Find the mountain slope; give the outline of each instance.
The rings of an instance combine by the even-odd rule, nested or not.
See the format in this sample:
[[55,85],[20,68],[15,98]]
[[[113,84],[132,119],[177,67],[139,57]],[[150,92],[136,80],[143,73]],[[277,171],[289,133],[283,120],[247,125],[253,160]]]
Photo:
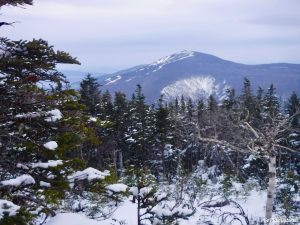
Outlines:
[[[254,92],[258,85],[265,89],[272,83],[276,86],[278,94],[287,97],[293,90],[299,92],[300,90],[300,64],[276,63],[272,64],[248,65],[237,63],[222,59],[215,56],[203,53],[190,51],[183,51],[165,57],[164,57],[150,64],[136,67],[107,76],[103,80],[100,76],[99,81],[103,85],[102,89],[106,89],[112,92],[119,91],[124,91],[129,97],[134,91],[137,84],[141,84],[148,102],[153,102],[158,99],[161,93],[164,93],[168,99],[184,94],[193,98],[202,96],[206,98],[208,94],[220,94],[228,85],[234,87],[239,92],[241,88],[244,77],[250,78]],[[211,82],[205,84],[201,82]],[[202,95],[195,93],[204,93]]]

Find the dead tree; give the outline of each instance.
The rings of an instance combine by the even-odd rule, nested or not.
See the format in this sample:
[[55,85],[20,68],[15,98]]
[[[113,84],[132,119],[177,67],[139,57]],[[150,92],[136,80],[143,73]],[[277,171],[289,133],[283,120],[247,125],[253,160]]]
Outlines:
[[[251,154],[268,162],[268,179],[266,209],[265,213],[266,221],[270,221],[274,204],[276,184],[276,163],[277,153],[281,150],[292,152],[295,152],[295,150],[286,146],[281,145],[277,140],[283,134],[289,131],[291,122],[299,113],[287,118],[283,116],[279,116],[275,118],[268,118],[268,123],[262,123],[259,128],[254,128],[248,121],[248,116],[243,120],[238,120],[232,121],[231,126],[234,127],[238,135],[232,139],[227,140],[222,138],[217,132],[208,136],[206,132],[199,128],[198,137],[200,142],[210,143],[225,147],[229,150],[249,154]],[[232,134],[233,137],[236,134]],[[243,135],[239,134],[243,133]]]

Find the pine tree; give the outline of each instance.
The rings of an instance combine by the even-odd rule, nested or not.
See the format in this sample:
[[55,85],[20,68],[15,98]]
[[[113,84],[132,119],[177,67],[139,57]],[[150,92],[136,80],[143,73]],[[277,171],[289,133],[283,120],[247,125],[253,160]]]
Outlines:
[[179,112],[180,110],[179,101],[178,103],[178,99],[177,96],[174,103],[175,111],[176,116]]
[[180,101],[180,113],[183,114],[185,113],[186,107],[185,99],[183,95],[182,94]]
[[226,98],[224,100],[222,104],[227,110],[231,110],[234,109],[237,103],[235,96],[235,89],[231,88],[233,89],[227,89],[226,92]]
[[[73,104],[70,100],[75,96],[73,91],[67,90],[51,92],[42,88],[37,84],[47,82],[57,86],[65,81],[64,76],[56,70],[57,63],[74,63],[78,64],[78,61],[65,52],[55,51],[45,40],[22,41],[12,41],[1,37],[0,44],[2,49],[0,65],[1,80],[0,85],[0,102],[2,106],[0,110],[0,120],[1,128],[0,135],[1,151],[0,170],[2,171],[0,177],[0,199],[6,199],[21,207],[20,213],[31,212],[39,208],[39,213],[53,213],[51,208],[58,199],[63,197],[63,190],[68,188],[67,181],[67,176],[72,166],[72,160],[69,161],[70,165],[65,167],[63,159],[65,155],[65,149],[60,139],[64,132],[65,123],[62,119],[66,114],[64,110]],[[77,143],[72,143],[70,147]]]
[[279,113],[279,101],[275,91],[276,90],[273,84],[271,84],[267,91],[265,97],[264,95],[263,106],[263,111],[267,117],[266,119],[268,120],[271,119],[275,119]]
[[130,123],[130,118],[128,102],[125,94],[120,92],[116,92],[115,94],[114,103],[114,115],[112,119],[113,119],[114,129],[114,135],[116,143],[116,147],[117,149],[115,153],[115,160],[116,164],[115,166],[118,172],[118,176],[121,177],[123,176],[124,168],[124,152],[126,149],[127,144],[126,143],[127,138],[125,136],[128,130]]
[[[0,208],[6,212],[0,215],[0,223],[9,225],[20,224],[35,224],[34,218],[43,215],[55,215],[54,210],[69,189],[69,175],[84,166],[82,155],[77,153],[85,139],[96,140],[93,136],[93,130],[88,127],[86,117],[83,113],[83,107],[78,101],[78,96],[76,92],[65,88],[66,81],[65,76],[56,69],[56,65],[60,63],[79,64],[77,60],[64,51],[57,51],[44,40],[40,39],[29,41],[13,41],[6,38],[0,38],[0,102],[2,106],[0,110],[0,172]],[[0,7],[6,5],[19,6],[33,3],[29,0],[13,0],[11,1],[0,1]],[[100,171],[95,171],[100,174]]]
[[187,114],[188,120],[189,120],[191,121],[193,117],[194,113],[194,106],[193,102],[191,98],[188,99],[187,108]]
[[244,78],[242,93],[240,97],[240,100],[242,105],[243,115],[244,117],[248,117],[251,119],[257,116],[257,110],[255,100],[255,98],[252,93],[250,80],[246,78]]
[[148,150],[147,145],[147,138],[149,137],[147,119],[147,114],[150,112],[145,103],[145,97],[142,91],[142,87],[139,85],[137,85],[137,89],[135,91],[134,97],[129,104],[130,119],[130,124],[126,133],[127,137],[128,137],[126,141],[128,144],[127,153],[126,151],[127,157],[125,157],[129,160],[128,164],[133,164],[139,166],[145,165],[147,157]]
[[101,96],[100,111],[100,118],[105,121],[112,121],[113,111],[113,106],[112,97],[109,91],[108,90],[104,92],[105,93]]
[[167,143],[168,130],[169,126],[169,121],[168,119],[169,113],[166,107],[164,107],[163,100],[162,96],[161,96],[158,102],[158,108],[156,109],[155,116],[155,140],[156,138],[155,144],[155,148],[154,157],[160,156],[160,164],[153,168],[157,168],[163,170],[158,172],[162,172],[163,178],[164,178],[168,177],[166,169],[165,159],[166,159],[164,148]]
[[[295,92],[293,92],[288,101],[287,110],[287,111],[290,117],[294,115],[300,111],[300,100]],[[297,116],[292,120],[292,124],[295,128],[298,124],[299,126],[300,117],[298,116]]]
[[208,110],[214,112],[218,109],[218,104],[216,100],[213,96],[214,95],[210,95],[208,99],[208,104],[207,102],[208,106]]
[[99,112],[100,96],[100,89],[99,91],[100,84],[98,84],[97,79],[93,77],[92,76],[91,74],[87,74],[85,78],[81,81],[80,86],[80,91],[79,89],[80,95],[80,102],[86,105],[88,111],[92,116],[96,116]]

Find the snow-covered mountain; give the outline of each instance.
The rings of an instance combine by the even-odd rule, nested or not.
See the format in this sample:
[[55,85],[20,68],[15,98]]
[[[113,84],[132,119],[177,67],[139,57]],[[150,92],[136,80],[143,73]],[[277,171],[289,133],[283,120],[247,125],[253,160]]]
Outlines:
[[148,102],[154,102],[162,93],[168,99],[172,99],[182,94],[193,98],[206,97],[212,94],[222,97],[222,92],[229,86],[234,87],[239,92],[241,88],[244,77],[250,78],[253,86],[253,92],[259,86],[266,89],[272,82],[277,89],[277,93],[286,97],[293,91],[300,92],[300,64],[276,63],[272,64],[248,65],[237,63],[222,59],[212,55],[193,51],[187,51],[185,50],[180,52],[164,57],[150,64],[139,66],[118,72],[114,74],[99,77],[99,82],[103,85],[102,89],[112,91],[110,92],[120,91],[125,92],[129,97],[134,91],[137,84],[141,84]]

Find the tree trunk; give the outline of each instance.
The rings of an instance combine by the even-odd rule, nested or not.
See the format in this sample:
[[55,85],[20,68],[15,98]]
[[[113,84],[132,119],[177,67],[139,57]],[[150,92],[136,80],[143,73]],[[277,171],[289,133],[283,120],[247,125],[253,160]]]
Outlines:
[[119,177],[123,177],[124,173],[123,175],[124,170],[123,159],[123,155],[121,150],[119,150],[119,168],[120,174],[119,172]]
[[268,166],[269,170],[269,179],[267,193],[266,212],[266,218],[267,224],[269,224],[272,217],[272,213],[274,204],[276,183],[276,155],[273,153],[271,153],[269,160]]
[[141,208],[140,210],[141,200],[140,193],[140,189],[138,186],[138,191],[137,202],[138,206],[136,207],[138,207],[137,212],[138,225],[142,225],[141,222],[141,217],[140,212]]
[[114,148],[113,153],[113,161],[115,172],[117,173],[118,170],[117,165],[117,152]]

